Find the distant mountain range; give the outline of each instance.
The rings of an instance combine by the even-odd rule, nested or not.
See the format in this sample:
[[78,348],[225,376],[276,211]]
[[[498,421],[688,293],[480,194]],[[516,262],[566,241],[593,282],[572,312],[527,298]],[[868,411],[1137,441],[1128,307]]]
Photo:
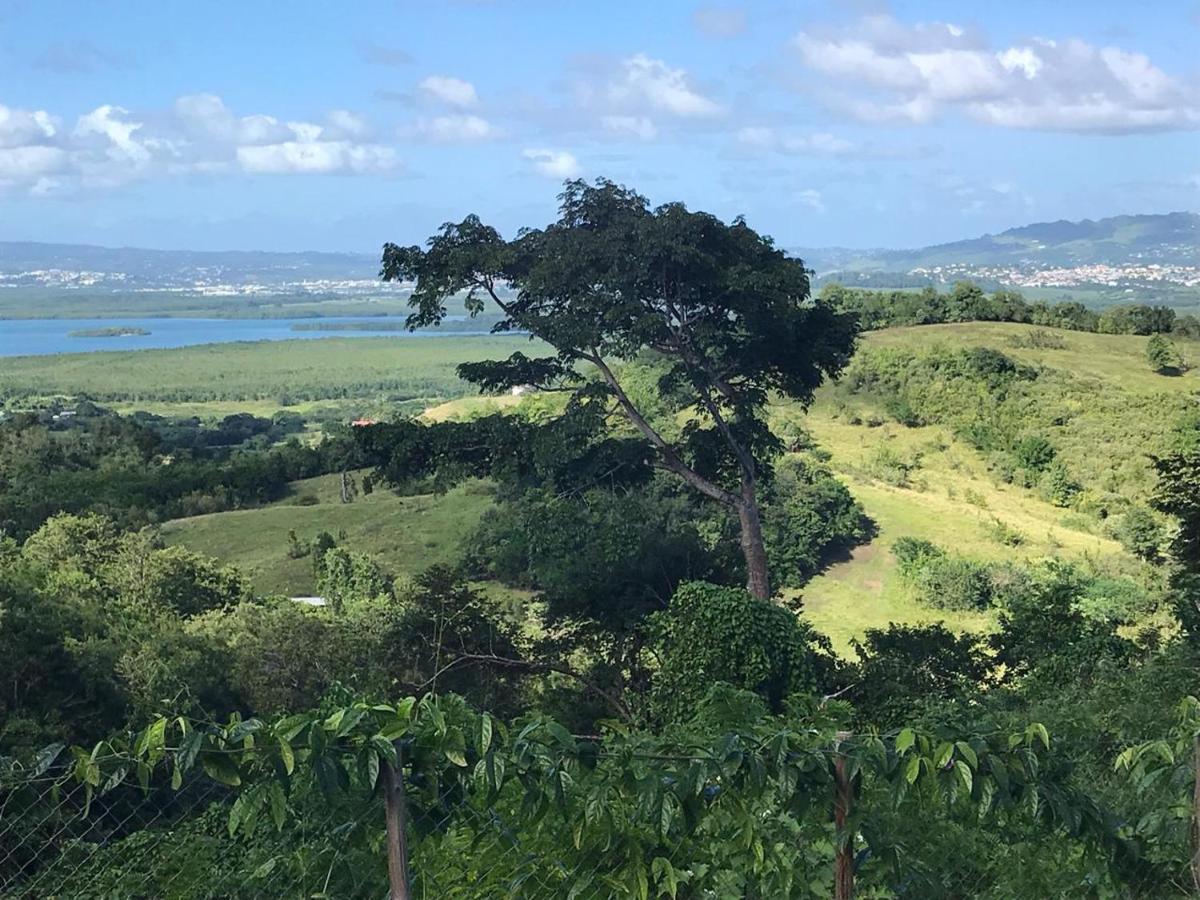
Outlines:
[[[1134,215],[1076,222],[1062,221],[1032,224],[981,237],[917,249],[789,248],[824,278],[854,275],[883,283],[886,274],[903,275],[908,280],[945,281],[963,277],[998,283],[1058,286],[1163,282],[1191,287],[1200,285],[1200,214],[1177,212],[1160,215]],[[362,291],[377,285],[379,260],[377,254],[171,251],[58,244],[0,242],[0,287],[79,289],[113,292],[163,290],[211,293],[233,287],[233,293]]]
[[1200,266],[1200,215],[1186,211],[1157,215],[1129,215],[1076,222],[1064,221],[1030,224],[990,235],[912,250],[875,249],[862,251],[837,248],[795,248],[793,252],[819,272],[890,272],[903,273],[942,266],[1008,267],[1020,268],[1065,268],[1096,265],[1133,266],[1152,264],[1183,266]]

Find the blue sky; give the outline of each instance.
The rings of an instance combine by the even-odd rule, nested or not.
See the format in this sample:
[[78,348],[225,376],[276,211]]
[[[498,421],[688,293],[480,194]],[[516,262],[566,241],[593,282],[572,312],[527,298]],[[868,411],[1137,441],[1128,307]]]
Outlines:
[[418,242],[442,222],[474,211],[506,232],[550,221],[562,178],[606,176],[632,185],[657,202],[678,199],[728,218],[739,214],[786,246],[918,246],[1038,221],[1200,208],[1200,4],[1085,2],[754,2],[718,4],[663,0],[385,0],[355,3],[0,0],[0,238],[202,249],[328,249],[374,251],[384,240]]

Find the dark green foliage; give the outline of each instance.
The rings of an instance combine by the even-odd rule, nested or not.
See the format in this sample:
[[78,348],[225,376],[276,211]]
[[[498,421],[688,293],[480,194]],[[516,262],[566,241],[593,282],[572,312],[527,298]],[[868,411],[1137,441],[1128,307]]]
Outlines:
[[1184,424],[1186,429],[1179,437],[1179,451],[1154,460],[1154,466],[1159,480],[1154,499],[1155,508],[1177,520],[1178,527],[1169,547],[1176,567],[1171,578],[1177,616],[1193,643],[1200,641],[1200,431],[1189,417]]
[[[187,709],[186,695],[216,706],[228,702],[229,694],[212,675],[218,660],[206,660],[187,633],[187,624],[206,615],[218,614],[248,600],[248,587],[238,574],[180,548],[160,549],[145,535],[119,533],[110,521],[97,517],[58,516],[48,521],[21,546],[0,542],[0,681],[10,687],[0,695],[0,748],[55,737],[70,739],[101,735],[121,725],[129,713],[147,714],[165,700]],[[156,667],[145,668],[142,648],[151,644],[179,659],[195,658],[194,679],[176,680]]]
[[1147,343],[1146,350],[1146,357],[1152,369],[1160,374],[1173,375],[1181,374],[1184,365],[1182,357],[1172,342],[1159,334],[1154,334]]
[[1039,484],[1039,488],[1043,497],[1054,505],[1063,508],[1070,507],[1082,490],[1082,486],[1072,478],[1064,464],[1056,460],[1049,465],[1044,472]]
[[1114,535],[1126,549],[1140,558],[1151,562],[1157,560],[1166,538],[1162,524],[1149,510],[1141,506],[1134,506],[1122,516],[1120,522],[1114,530]]
[[872,526],[863,509],[846,487],[826,470],[798,456],[785,457],[778,465],[763,508],[764,530],[769,558],[778,583],[787,587],[800,587],[820,570],[825,563],[868,539],[872,533]]
[[989,608],[993,603],[995,591],[991,569],[988,565],[961,557],[951,555],[928,541],[902,537],[892,547],[898,560],[900,573],[910,583],[922,602],[931,606],[955,610],[981,610]]
[[760,694],[777,711],[791,693],[815,691],[824,666],[817,657],[822,651],[819,637],[791,612],[771,602],[758,600],[742,589],[692,582],[682,585],[671,599],[669,608],[653,617],[659,665],[654,679],[651,706],[662,720],[680,722],[692,717],[710,686],[722,682]]
[[1105,660],[1120,660],[1130,653],[1132,645],[1115,634],[1115,624],[1087,618],[1080,609],[1080,601],[1087,592],[1089,581],[1074,568],[1057,562],[1048,562],[1042,566],[1021,590],[1010,592],[1000,613],[1000,629],[991,640],[998,662],[1005,667],[1006,677],[1011,679],[1034,673],[1045,678],[1077,679]]
[[961,702],[979,690],[992,666],[990,655],[982,641],[974,635],[956,635],[939,623],[925,626],[890,625],[887,629],[868,629],[862,641],[855,641],[853,645],[858,661],[851,676],[854,686],[850,695],[863,721],[882,726],[898,725],[910,720],[915,710],[933,703]]
[[468,544],[468,557],[477,572],[514,585],[538,590],[546,600],[550,622],[585,623],[612,634],[627,634],[638,628],[648,613],[664,608],[682,581],[701,578],[735,580],[742,575],[735,559],[712,549],[700,531],[696,504],[660,486],[656,491],[625,493],[597,490],[565,498],[538,489],[489,511]]
[[61,512],[104,514],[124,526],[138,526],[178,517],[258,505],[284,497],[289,482],[364,464],[352,440],[336,433],[313,448],[290,438],[280,446],[272,443],[287,438],[295,426],[247,415],[229,416],[213,429],[196,420],[166,419],[141,413],[125,418],[86,403],[79,403],[69,418],[49,410],[14,415],[0,421],[0,529],[21,537],[32,532],[49,517]]
[[1056,452],[1052,444],[1042,436],[1032,435],[1019,440],[1015,449],[1015,455],[1018,465],[1034,473],[1040,473],[1045,471],[1055,459]]
[[358,428],[355,433],[366,456],[377,468],[378,475],[390,484],[401,487],[431,482],[442,489],[470,477],[489,477],[497,480],[511,494],[543,486],[561,492],[579,492],[599,485],[614,490],[644,483],[651,477],[650,449],[640,440],[606,434],[600,404],[583,395],[562,414],[547,422],[534,422],[520,416],[497,414],[462,422],[447,422],[430,425],[414,420]]
[[392,580],[370,556],[336,547],[330,547],[314,554],[317,591],[336,611],[349,602],[377,598],[386,598],[392,596]]
[[[1076,302],[1060,302],[1050,305],[1042,301],[1028,302],[1015,290],[999,290],[988,296],[975,284],[959,281],[945,294],[930,286],[915,290],[876,291],[828,283],[821,289],[821,296],[836,307],[855,314],[863,331],[892,327],[978,321],[1016,322],[1078,331],[1142,335],[1176,333],[1182,336],[1200,336],[1200,327],[1192,316],[1176,317],[1175,310],[1165,306],[1131,305],[1109,307],[1102,315]],[[1055,344],[1044,342],[1035,346],[1054,348]]]

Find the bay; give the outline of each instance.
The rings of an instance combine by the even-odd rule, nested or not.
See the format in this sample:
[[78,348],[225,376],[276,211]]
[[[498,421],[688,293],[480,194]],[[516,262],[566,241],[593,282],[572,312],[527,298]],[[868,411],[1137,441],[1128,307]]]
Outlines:
[[[264,319],[136,318],[112,319],[26,319],[0,320],[0,357],[141,349],[159,349],[218,343],[386,336],[404,340],[489,333],[486,329],[467,331],[451,328],[439,331],[394,331],[398,318],[359,317],[331,318]],[[92,337],[70,336],[71,332],[104,328],[142,329],[150,334]],[[316,323],[323,327],[342,324],[355,325],[352,330],[293,330],[294,325],[303,324],[311,328]],[[448,316],[446,321],[462,321],[464,316]],[[379,329],[371,329],[372,323],[384,323]]]

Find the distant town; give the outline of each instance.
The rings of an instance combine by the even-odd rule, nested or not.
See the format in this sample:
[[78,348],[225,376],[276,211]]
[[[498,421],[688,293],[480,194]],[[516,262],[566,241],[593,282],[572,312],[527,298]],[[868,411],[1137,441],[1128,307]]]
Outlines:
[[916,277],[925,277],[937,283],[950,283],[960,280],[977,280],[1024,287],[1084,287],[1088,286],[1135,287],[1151,284],[1190,287],[1200,286],[1200,267],[1174,264],[1136,264],[1118,265],[1092,264],[1069,267],[1044,268],[1033,266],[984,266],[972,264],[948,264],[929,267],[915,267],[907,273]]

